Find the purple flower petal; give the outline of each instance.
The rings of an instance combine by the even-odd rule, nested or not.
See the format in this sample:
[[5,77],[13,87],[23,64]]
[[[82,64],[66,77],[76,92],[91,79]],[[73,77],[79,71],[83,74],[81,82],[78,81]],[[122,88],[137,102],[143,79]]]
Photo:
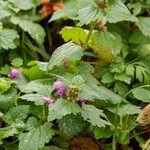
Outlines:
[[12,79],[20,76],[20,72],[16,69],[12,69],[9,75],[7,76],[10,77]]
[[65,67],[68,67],[70,63],[68,61],[64,61],[63,64]]
[[62,96],[67,94],[67,89],[64,87],[63,87],[58,90],[57,91],[54,95],[54,96],[58,96],[62,97]]
[[42,99],[49,104],[55,103],[53,102],[55,101],[47,96],[43,96]]
[[61,82],[59,81],[61,80],[57,80],[57,81],[53,83],[53,87],[55,87],[57,89],[63,88],[63,86]]

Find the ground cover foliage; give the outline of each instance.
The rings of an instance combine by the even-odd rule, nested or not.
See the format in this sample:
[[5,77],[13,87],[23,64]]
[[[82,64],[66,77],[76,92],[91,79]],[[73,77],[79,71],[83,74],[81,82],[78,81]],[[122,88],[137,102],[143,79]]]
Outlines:
[[[87,149],[82,142],[88,141],[85,146],[89,144],[89,150],[149,150],[150,148],[150,42],[150,0],[66,0],[62,1],[36,0],[0,0],[0,149],[13,150],[64,150],[68,149],[72,150]],[[96,146],[90,147],[91,140]]]

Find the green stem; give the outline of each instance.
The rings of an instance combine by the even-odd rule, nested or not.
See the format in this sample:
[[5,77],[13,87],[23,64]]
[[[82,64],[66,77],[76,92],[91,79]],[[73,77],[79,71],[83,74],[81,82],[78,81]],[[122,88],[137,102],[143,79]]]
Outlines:
[[86,49],[91,36],[93,31],[95,27],[95,23],[92,23],[90,27],[90,29],[85,42],[84,45],[84,49]]

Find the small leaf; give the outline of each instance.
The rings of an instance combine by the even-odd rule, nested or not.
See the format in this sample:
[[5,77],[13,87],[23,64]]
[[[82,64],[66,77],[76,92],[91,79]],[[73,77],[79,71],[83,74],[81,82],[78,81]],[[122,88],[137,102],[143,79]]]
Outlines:
[[73,42],[78,43],[83,42],[84,43],[86,39],[87,35],[85,31],[81,28],[77,27],[72,27],[66,26],[65,28],[64,26],[60,32],[61,35],[65,42],[67,42],[71,40]]
[[91,123],[93,126],[104,127],[107,125],[110,125],[110,123],[105,120],[99,117],[101,117],[106,118],[105,114],[102,112],[103,111],[98,109],[94,106],[92,105],[88,105],[84,104],[82,106],[82,110],[81,115],[83,118],[85,120]]
[[19,67],[23,65],[23,60],[20,58],[16,58],[12,60],[11,64],[15,67],[17,67],[15,68]]
[[61,119],[62,117],[67,115],[68,114],[73,114],[75,115],[81,112],[81,109],[79,105],[73,102],[68,102],[63,99],[59,99],[53,104],[49,105],[49,109],[48,120],[51,121],[55,120],[56,119]]
[[150,91],[143,88],[135,88],[135,90],[134,88],[132,92],[135,98],[144,102],[150,102]]
[[57,48],[52,55],[50,60],[49,62],[48,69],[51,70],[54,66],[59,65],[60,65],[65,58],[69,58],[75,60],[80,60],[83,55],[83,51],[82,47],[79,46],[73,43],[69,42],[70,43],[67,43]]

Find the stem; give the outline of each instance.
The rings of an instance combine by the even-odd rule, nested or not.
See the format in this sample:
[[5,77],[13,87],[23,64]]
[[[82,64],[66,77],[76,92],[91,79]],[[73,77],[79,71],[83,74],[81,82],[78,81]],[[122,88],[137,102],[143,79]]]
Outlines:
[[84,48],[86,48],[90,39],[90,38],[95,27],[95,23],[92,23],[90,27],[90,29],[85,42],[84,44]]
[[146,145],[144,145],[142,150],[146,150],[147,149],[149,144],[150,144],[150,139],[144,144]]

